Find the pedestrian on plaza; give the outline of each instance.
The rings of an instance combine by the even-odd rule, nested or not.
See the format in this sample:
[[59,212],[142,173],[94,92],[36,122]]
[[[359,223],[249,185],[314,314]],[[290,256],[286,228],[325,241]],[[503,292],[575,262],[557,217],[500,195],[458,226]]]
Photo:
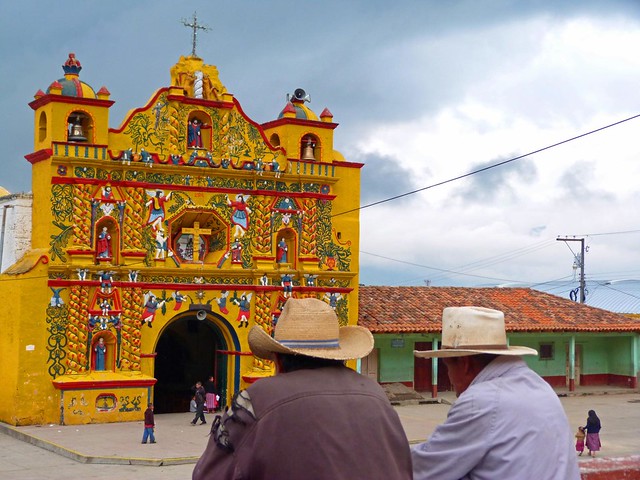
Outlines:
[[154,434],[155,423],[154,416],[154,407],[152,403],[149,403],[147,408],[144,413],[144,431],[141,444],[146,444],[149,438],[151,444],[155,444],[156,442]]
[[586,446],[589,451],[589,455],[595,458],[597,450],[598,452],[601,447],[601,443],[599,435],[601,428],[601,422],[599,418],[594,410],[588,410],[588,417],[586,426],[584,428],[586,432]]
[[585,446],[585,431],[584,427],[580,426],[578,430],[576,434],[575,433],[576,443],[575,447],[580,457],[583,454]]
[[399,418],[379,384],[347,367],[344,361],[366,357],[375,344],[371,332],[360,326],[341,326],[335,312],[326,302],[313,298],[289,298],[284,305],[272,338],[261,326],[255,326],[249,331],[248,344],[254,356],[275,362],[275,376],[260,379],[235,395],[231,405],[221,417],[216,417],[208,444],[193,472],[193,480],[226,478],[267,479],[378,479],[410,480],[412,475],[409,445]]
[[206,394],[205,390],[202,385],[202,383],[198,381],[194,387],[194,397],[196,404],[196,413],[194,418],[190,424],[195,426],[199,418],[201,422],[200,425],[207,424],[205,417],[204,412],[206,398]]
[[189,412],[191,413],[195,413],[197,410],[197,405],[195,400],[195,396],[191,398],[190,403]]
[[204,386],[206,394],[206,407],[209,413],[214,413],[217,409],[217,394],[214,376],[210,376],[208,381],[206,382]]
[[419,358],[443,358],[451,382],[458,398],[449,411],[445,422],[437,427],[427,441],[411,448],[414,480],[431,479],[491,478],[495,479],[580,480],[577,459],[572,447],[573,433],[558,397],[549,384],[528,367],[520,355],[537,355],[536,349],[508,345],[503,312],[482,307],[450,307],[444,309],[442,319],[442,338],[440,350],[413,352]]

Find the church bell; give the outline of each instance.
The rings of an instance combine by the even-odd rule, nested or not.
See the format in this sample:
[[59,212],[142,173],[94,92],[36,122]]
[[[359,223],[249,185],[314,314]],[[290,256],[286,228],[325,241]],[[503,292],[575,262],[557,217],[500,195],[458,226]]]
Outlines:
[[69,141],[80,142],[84,142],[88,140],[84,134],[80,116],[75,116],[73,122],[70,127],[70,130],[68,138]]
[[303,150],[303,153],[301,159],[304,160],[316,160],[315,156],[314,155],[314,145],[312,141],[308,140]]

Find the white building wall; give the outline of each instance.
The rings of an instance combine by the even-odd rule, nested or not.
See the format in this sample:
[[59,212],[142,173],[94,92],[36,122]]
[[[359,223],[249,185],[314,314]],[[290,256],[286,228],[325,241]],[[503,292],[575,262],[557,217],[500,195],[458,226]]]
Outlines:
[[18,194],[13,194],[0,197],[0,272],[3,272],[12,265],[26,253],[31,248],[32,218],[32,206],[33,197],[31,193],[22,193]]

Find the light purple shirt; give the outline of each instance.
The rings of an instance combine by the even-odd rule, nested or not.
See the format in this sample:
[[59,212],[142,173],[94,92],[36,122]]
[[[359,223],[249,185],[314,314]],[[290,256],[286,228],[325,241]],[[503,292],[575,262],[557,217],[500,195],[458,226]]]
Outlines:
[[412,447],[412,456],[414,480],[453,480],[466,479],[507,480],[511,479],[524,480],[580,480],[580,474],[573,443],[573,433],[558,397],[549,385],[526,365],[520,357],[501,356],[487,365],[450,409],[446,422],[437,427],[427,442]]

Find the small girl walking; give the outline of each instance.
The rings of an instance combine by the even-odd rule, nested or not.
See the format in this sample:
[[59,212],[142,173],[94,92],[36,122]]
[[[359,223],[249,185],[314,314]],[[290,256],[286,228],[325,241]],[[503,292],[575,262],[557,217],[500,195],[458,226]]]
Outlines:
[[586,433],[585,435],[584,427],[580,426],[575,436],[576,440],[576,444],[575,447],[580,457],[583,454],[585,445],[585,439]]

